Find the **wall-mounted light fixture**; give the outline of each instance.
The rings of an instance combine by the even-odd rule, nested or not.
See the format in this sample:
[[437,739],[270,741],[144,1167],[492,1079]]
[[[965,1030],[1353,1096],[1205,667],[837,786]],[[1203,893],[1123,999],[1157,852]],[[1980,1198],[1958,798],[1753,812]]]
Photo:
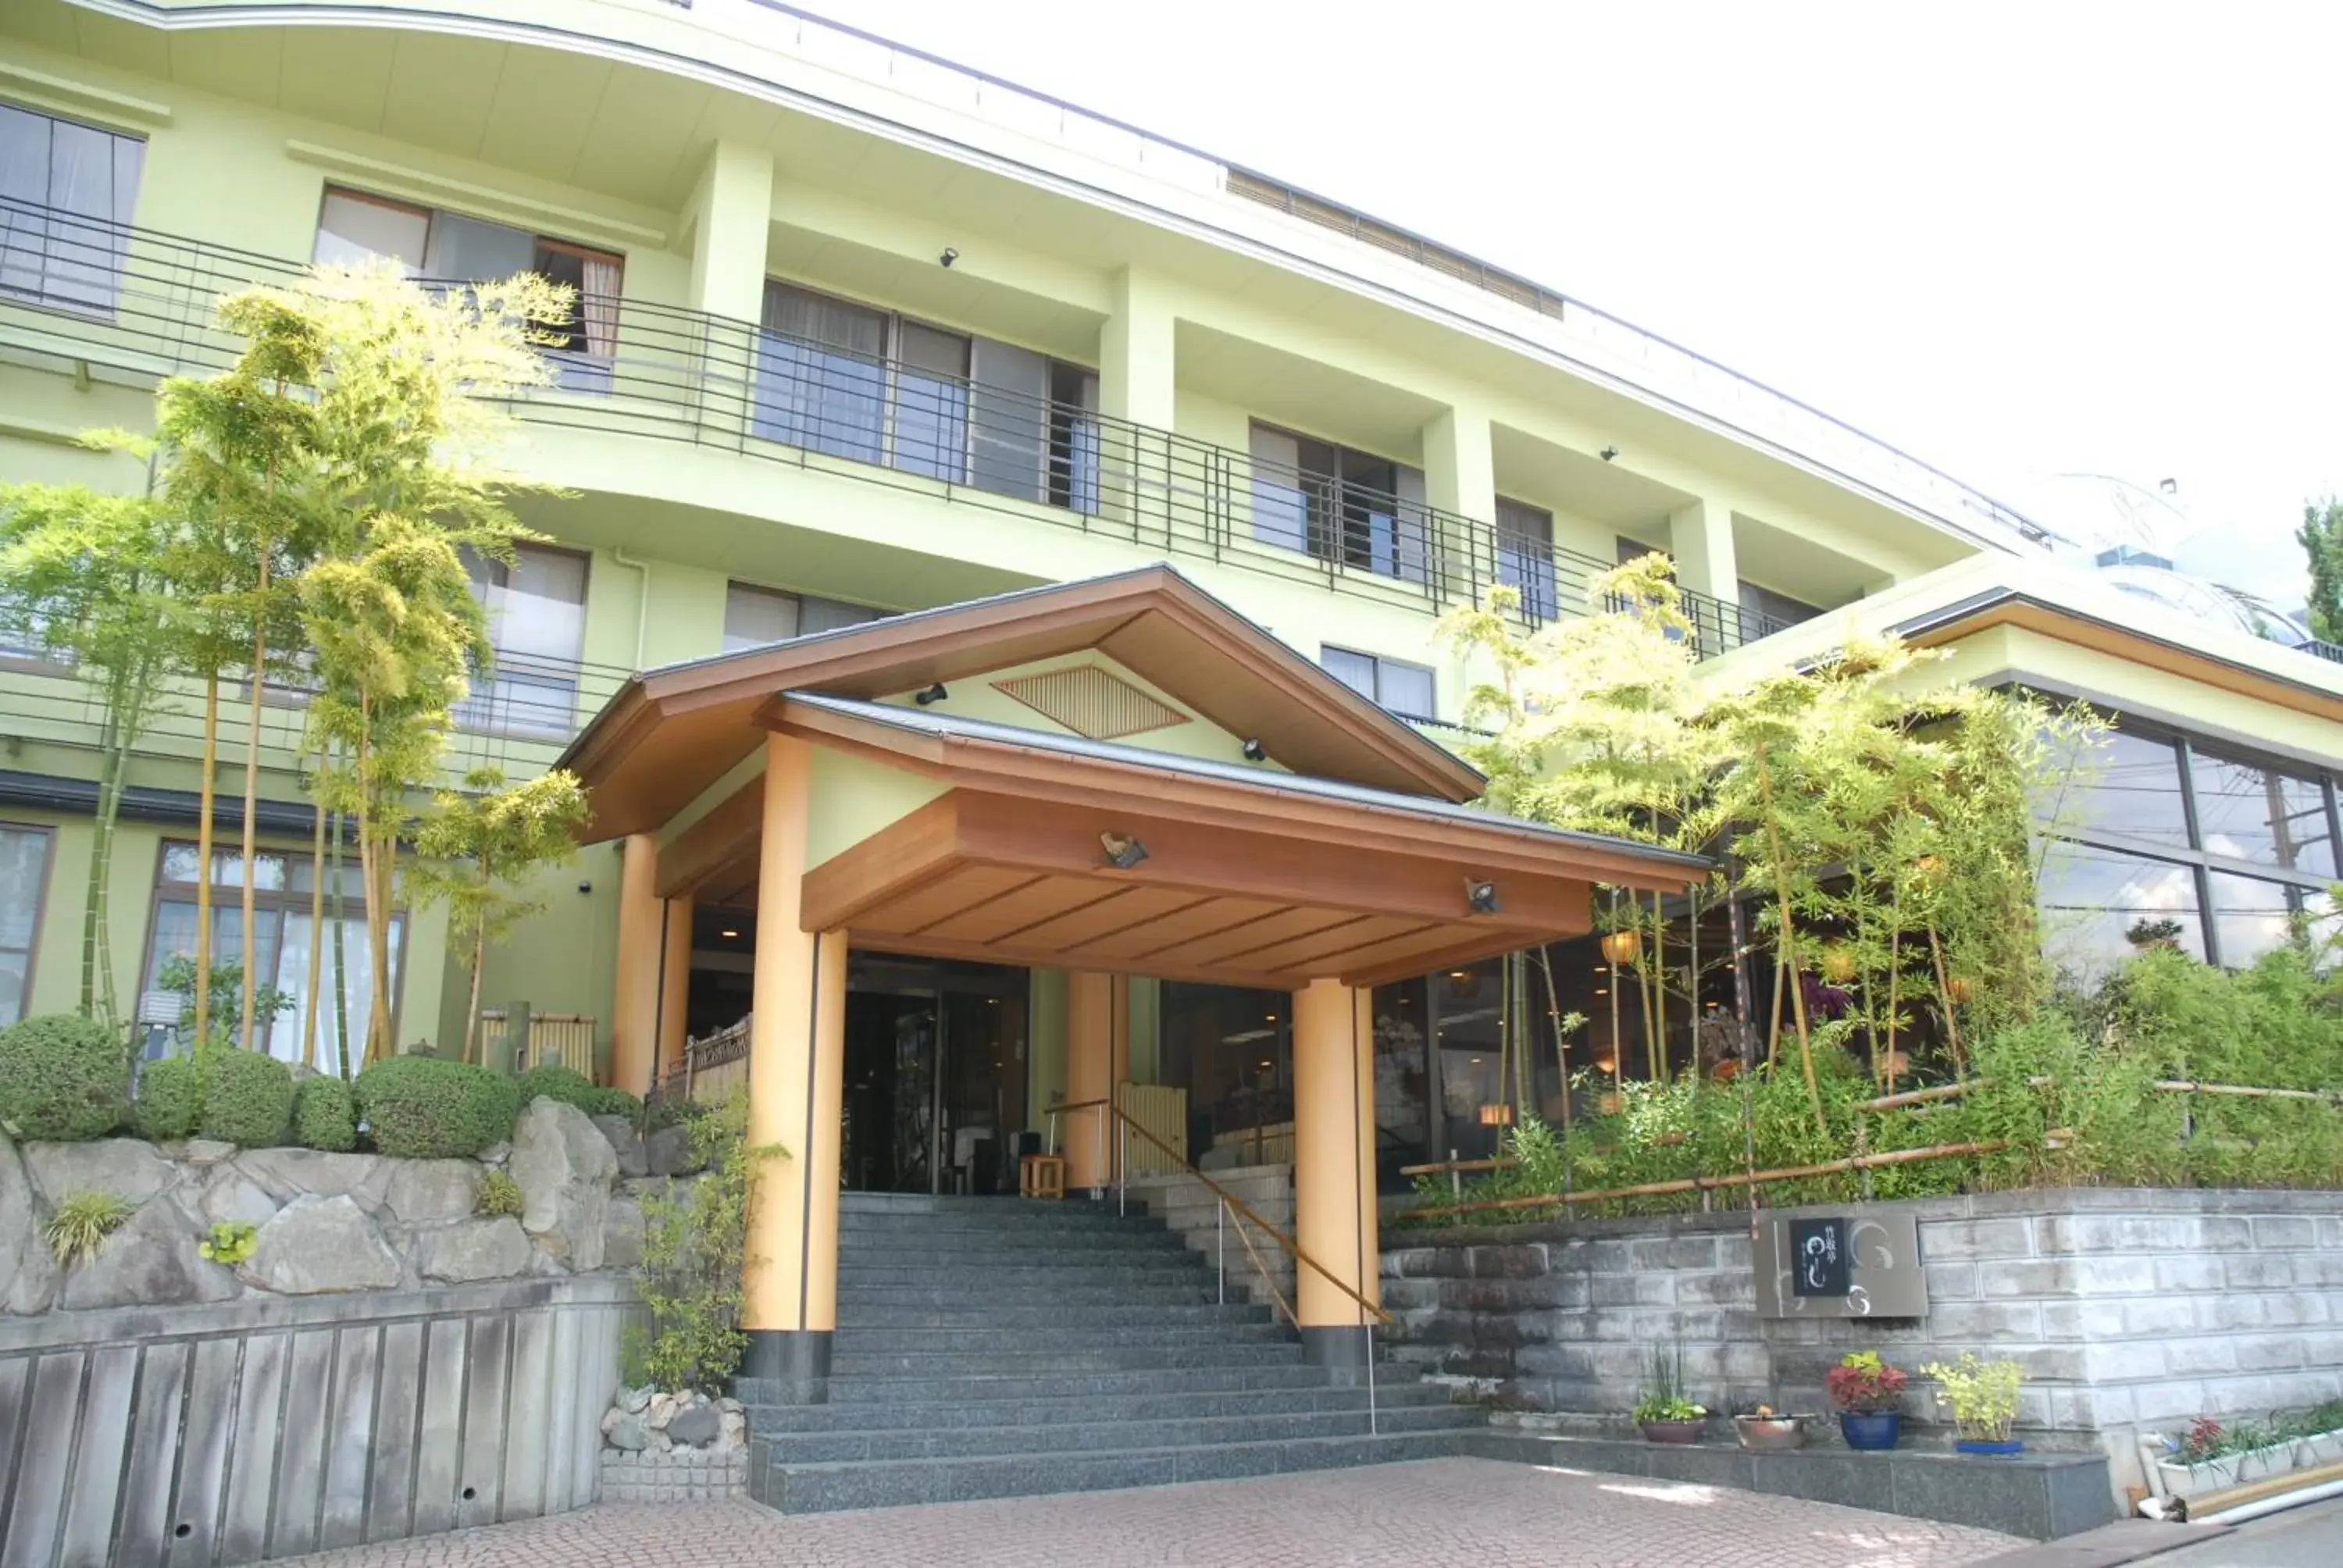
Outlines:
[[1142,842],[1130,835],[1109,830],[1100,833],[1100,840],[1110,864],[1120,869],[1131,869],[1148,859],[1148,852]]
[[920,706],[926,707],[946,699],[950,694],[944,683],[939,681],[914,694],[914,700]]
[[1262,742],[1257,737],[1248,737],[1243,739],[1241,749],[1242,756],[1249,761],[1259,762],[1266,759],[1268,754]]
[[737,940],[740,934],[737,929],[727,929],[720,931],[720,937],[725,940]]
[[1606,445],[1599,453],[1600,458],[1607,463],[1613,461],[1619,454],[1619,450],[1615,446]]
[[1468,877],[1464,880],[1469,907],[1473,913],[1493,914],[1500,911],[1501,906],[1493,882],[1489,880],[1475,879]]
[[947,246],[940,256],[940,264],[946,268],[951,267],[959,257],[959,252],[954,248]]

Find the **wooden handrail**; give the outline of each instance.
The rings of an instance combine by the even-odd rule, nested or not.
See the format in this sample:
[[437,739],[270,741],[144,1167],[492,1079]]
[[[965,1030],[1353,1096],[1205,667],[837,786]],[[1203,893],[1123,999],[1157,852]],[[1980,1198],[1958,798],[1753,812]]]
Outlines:
[[1183,1154],[1109,1101],[1090,1102],[1106,1104],[1126,1130],[1136,1132],[1178,1163],[1182,1171],[1197,1180],[1243,1218],[1265,1231],[1298,1265],[1306,1263],[1353,1302],[1386,1326],[1393,1322],[1390,1314],[1337,1277],[1300,1248],[1297,1242],[1247,1205],[1244,1201],[1197,1169]]

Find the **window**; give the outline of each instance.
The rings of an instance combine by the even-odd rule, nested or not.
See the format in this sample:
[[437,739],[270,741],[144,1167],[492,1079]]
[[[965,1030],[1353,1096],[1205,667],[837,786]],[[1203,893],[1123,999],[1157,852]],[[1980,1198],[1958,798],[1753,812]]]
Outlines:
[[121,292],[127,237],[143,162],[143,140],[6,105],[0,105],[0,297],[110,316]]
[[1419,584],[1428,579],[1430,520],[1421,471],[1386,459],[1255,422],[1250,429],[1253,538],[1284,548],[1304,551],[1323,559]]
[[521,545],[512,566],[467,553],[474,591],[486,609],[489,638],[495,649],[495,666],[485,678],[476,678],[471,695],[452,714],[457,725],[468,729],[567,737],[576,729],[588,558],[581,554],[541,546]]
[[1500,496],[1496,500],[1496,564],[1498,582],[1520,589],[1523,613],[1533,620],[1551,620],[1559,614],[1551,513]]
[[2327,876],[2338,874],[2338,864],[2320,782],[2247,761],[2233,760],[2191,747],[2191,778],[2201,847],[2209,853]]
[[1739,585],[1739,604],[1741,614],[1743,641],[1753,641],[1790,626],[1816,618],[1822,612],[1819,608],[1745,580]]
[[728,586],[723,651],[729,653],[886,618],[887,612],[842,601],[781,591],[735,581]]
[[776,280],[767,281],[750,428],[764,438],[1006,495],[1093,513],[1098,509],[1099,451],[1096,373],[1023,347],[933,326]]
[[2100,755],[2080,759],[2072,774],[2045,779],[2036,791],[2037,826],[2045,837],[2040,891],[2047,950],[2060,965],[2092,977],[2143,946],[2166,945],[2230,968],[2243,967],[2305,930],[2315,946],[2334,928],[2324,891],[2337,872],[2336,779],[2202,748],[2193,739],[2121,728]]
[[[344,857],[338,899],[330,881],[326,890],[320,995],[308,994],[310,959],[315,936],[309,912],[317,869],[307,853],[262,849],[255,859],[256,980],[276,989],[291,1005],[270,1020],[256,1020],[256,1047],[286,1060],[299,1060],[311,1008],[319,1009],[316,1058],[307,1064],[322,1071],[338,1070],[338,1040],[331,1011],[338,979],[352,1055],[362,1050],[372,999],[372,971],[367,953],[364,889],[354,849]],[[162,854],[144,990],[160,990],[166,965],[176,957],[192,960],[196,947],[198,849],[192,842],[168,841]],[[212,860],[212,960],[215,966],[241,963],[241,855],[234,850],[215,850]],[[394,989],[403,970],[404,917],[393,921],[390,944]],[[231,992],[221,1014],[234,1027],[239,999]],[[216,1013],[224,1005],[215,994]]]
[[0,1027],[15,1023],[24,1017],[46,883],[52,830],[43,828],[0,824]]
[[540,332],[557,340],[547,347],[558,366],[560,385],[572,390],[608,391],[623,282],[623,259],[615,255],[480,219],[330,186],[325,196],[313,250],[316,262],[351,266],[379,259],[397,260],[407,276],[452,283],[478,282],[530,271],[576,290],[577,305],[568,322],[535,324]]
[[1322,667],[1345,685],[1401,717],[1427,720],[1436,719],[1434,671],[1430,668],[1369,654],[1328,646],[1322,648]]

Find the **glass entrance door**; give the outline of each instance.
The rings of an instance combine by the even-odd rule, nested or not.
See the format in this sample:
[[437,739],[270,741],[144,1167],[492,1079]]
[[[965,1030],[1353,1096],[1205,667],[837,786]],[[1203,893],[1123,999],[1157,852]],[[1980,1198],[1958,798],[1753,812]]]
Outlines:
[[850,1191],[986,1194],[1014,1190],[1012,1144],[1025,1122],[1027,976],[1023,969],[857,953],[850,961],[847,1007],[842,1181]]

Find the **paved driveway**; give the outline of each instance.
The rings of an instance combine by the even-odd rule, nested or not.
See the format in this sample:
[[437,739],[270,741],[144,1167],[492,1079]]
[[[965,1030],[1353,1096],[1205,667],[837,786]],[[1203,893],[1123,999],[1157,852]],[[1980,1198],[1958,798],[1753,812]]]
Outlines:
[[555,1518],[333,1553],[301,1560],[304,1568],[905,1568],[930,1563],[961,1568],[1115,1568],[1141,1564],[1224,1564],[1286,1568],[1333,1565],[1491,1568],[1950,1568],[2020,1544],[2006,1535],[1779,1497],[1473,1459],[1446,1460],[1153,1489],[786,1518],[749,1504],[604,1505]]

